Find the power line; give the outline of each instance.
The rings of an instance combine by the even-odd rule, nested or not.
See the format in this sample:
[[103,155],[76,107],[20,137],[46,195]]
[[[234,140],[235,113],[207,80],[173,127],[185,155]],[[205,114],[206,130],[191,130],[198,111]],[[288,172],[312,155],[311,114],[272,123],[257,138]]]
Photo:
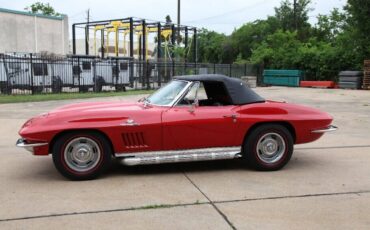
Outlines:
[[263,0],[262,2],[256,3],[252,5],[246,6],[242,8],[235,10],[230,11],[222,14],[212,16],[199,19],[192,20],[190,21],[186,21],[186,23],[190,23],[202,21],[207,20],[213,19],[225,16],[232,14],[233,14],[245,11],[245,10],[253,8],[258,6],[261,5],[266,4],[264,3],[268,2],[272,0]]

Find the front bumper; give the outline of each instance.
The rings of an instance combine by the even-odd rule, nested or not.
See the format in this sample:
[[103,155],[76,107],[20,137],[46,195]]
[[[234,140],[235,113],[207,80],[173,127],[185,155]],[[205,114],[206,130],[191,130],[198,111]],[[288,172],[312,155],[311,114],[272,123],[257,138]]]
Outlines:
[[327,127],[326,128],[313,130],[310,132],[315,133],[323,133],[336,131],[336,130],[339,128],[333,125],[331,125]]
[[27,144],[27,140],[23,138],[21,138],[17,140],[16,145],[18,147],[23,148],[32,153],[34,153],[34,148],[39,147],[45,146],[49,144],[45,142],[28,143]]

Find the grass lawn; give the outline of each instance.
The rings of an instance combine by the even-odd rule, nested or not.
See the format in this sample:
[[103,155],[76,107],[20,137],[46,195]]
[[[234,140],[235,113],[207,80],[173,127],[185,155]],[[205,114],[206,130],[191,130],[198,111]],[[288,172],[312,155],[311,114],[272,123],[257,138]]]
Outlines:
[[49,94],[44,94],[28,95],[30,94],[24,95],[0,95],[0,104],[9,103],[32,102],[42,101],[57,100],[79,99],[90,98],[105,97],[120,96],[131,95],[146,94],[150,94],[155,91],[153,90],[131,90],[133,91],[119,92],[112,92],[90,93],[71,93]]

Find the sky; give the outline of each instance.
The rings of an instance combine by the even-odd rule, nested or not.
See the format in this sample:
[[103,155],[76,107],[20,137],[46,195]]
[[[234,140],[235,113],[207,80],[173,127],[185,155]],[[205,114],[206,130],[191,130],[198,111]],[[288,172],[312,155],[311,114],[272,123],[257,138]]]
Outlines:
[[[91,20],[102,20],[131,17],[150,19],[163,22],[166,15],[170,15],[173,21],[177,22],[177,0],[106,0],[102,1],[82,0],[50,0],[46,1],[40,0],[0,0],[0,7],[15,10],[22,10],[33,3],[38,1],[51,4],[57,12],[69,15],[70,24],[78,22],[86,22],[86,10],[90,8]],[[231,34],[234,29],[240,27],[245,23],[254,21],[258,19],[265,19],[269,15],[274,15],[274,8],[280,5],[281,0],[214,0],[210,1],[198,0],[181,0],[181,24],[201,28],[203,27],[208,29],[227,34]],[[346,4],[346,0],[312,0],[311,8],[315,9],[309,13],[310,17],[310,22],[314,24],[316,21],[316,16],[320,14],[327,14],[335,7],[341,9]]]

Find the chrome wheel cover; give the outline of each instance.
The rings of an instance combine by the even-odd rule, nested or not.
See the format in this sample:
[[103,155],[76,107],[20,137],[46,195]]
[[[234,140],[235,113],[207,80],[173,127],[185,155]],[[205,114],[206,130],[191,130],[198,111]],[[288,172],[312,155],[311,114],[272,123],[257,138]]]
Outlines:
[[85,172],[90,170],[94,168],[99,162],[101,158],[101,151],[99,146],[97,142],[90,138],[86,137],[80,137],[70,140],[64,150],[64,159],[68,167],[73,170],[79,172]]
[[259,140],[258,140],[256,148],[257,156],[261,161],[268,164],[272,164],[278,162],[283,157],[286,150],[286,145],[284,139],[280,134],[272,132],[264,134]]

